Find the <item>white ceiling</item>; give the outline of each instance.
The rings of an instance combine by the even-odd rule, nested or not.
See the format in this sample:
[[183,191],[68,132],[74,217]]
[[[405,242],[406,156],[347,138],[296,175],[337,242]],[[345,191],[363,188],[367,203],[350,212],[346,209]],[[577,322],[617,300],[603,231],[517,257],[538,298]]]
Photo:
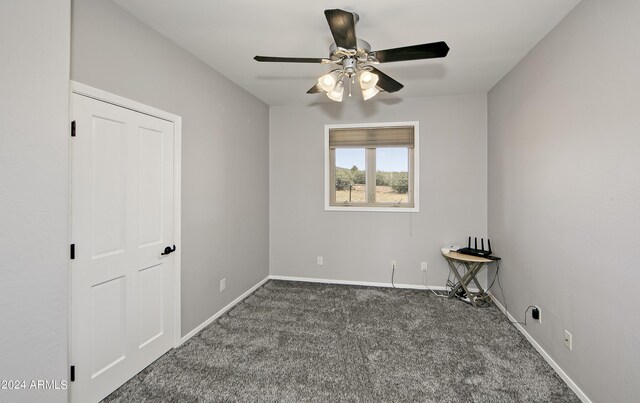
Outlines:
[[[319,77],[331,69],[328,65],[276,63],[260,63],[253,60],[254,55],[328,58],[329,47],[333,40],[323,12],[325,9],[338,8],[359,13],[360,20],[356,27],[356,37],[366,40],[377,50],[445,40],[451,49],[447,57],[442,59],[399,62],[377,65],[379,69],[403,84],[405,88],[393,94],[380,94],[369,101],[413,97],[487,92],[578,4],[580,0],[412,0],[378,1],[366,0],[324,1],[281,0],[275,1],[251,0],[112,0],[126,10],[206,63],[219,72],[269,105],[308,104],[331,101],[322,94],[306,94]],[[361,97],[355,97],[350,102],[361,102]]]

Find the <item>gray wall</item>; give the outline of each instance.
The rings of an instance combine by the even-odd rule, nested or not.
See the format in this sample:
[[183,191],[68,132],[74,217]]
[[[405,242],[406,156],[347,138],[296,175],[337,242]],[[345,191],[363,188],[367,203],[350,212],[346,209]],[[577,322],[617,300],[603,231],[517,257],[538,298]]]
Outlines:
[[[74,0],[72,12],[72,52],[71,79],[183,116],[182,197],[182,335],[186,334],[252,286],[268,275],[268,107],[257,99],[140,22],[110,1],[98,0]],[[227,291],[219,294],[219,280],[226,277]]]
[[[297,106],[271,107],[270,116],[270,273],[276,275],[341,280],[390,283],[391,279],[390,262],[395,259],[398,263],[395,279],[396,283],[418,285],[424,284],[419,261],[429,262],[426,284],[444,287],[448,273],[446,263],[440,254],[440,248],[447,243],[465,241],[467,233],[485,237],[487,227],[486,134],[487,125],[486,94],[476,95],[407,99],[400,101],[351,102]],[[324,212],[324,124],[391,122],[396,121],[420,121],[420,213],[357,212]],[[324,266],[317,266],[315,258],[321,254],[324,258]]]
[[[583,0],[571,14],[489,93],[489,232],[504,259],[500,277],[509,311],[521,321],[527,305],[536,304],[542,308],[542,324],[530,323],[525,328],[592,400],[604,402],[637,401],[640,391],[640,337],[640,323],[636,298],[640,277],[640,131],[640,25],[640,2],[632,0],[610,2]],[[573,334],[573,352],[562,346],[565,328]]]
[[[68,107],[70,0],[46,1],[24,0],[0,2],[0,136],[0,380],[25,380],[28,388],[30,380],[67,381],[68,306],[68,166],[69,112]],[[67,402],[67,390],[0,390],[0,401],[23,402]]]

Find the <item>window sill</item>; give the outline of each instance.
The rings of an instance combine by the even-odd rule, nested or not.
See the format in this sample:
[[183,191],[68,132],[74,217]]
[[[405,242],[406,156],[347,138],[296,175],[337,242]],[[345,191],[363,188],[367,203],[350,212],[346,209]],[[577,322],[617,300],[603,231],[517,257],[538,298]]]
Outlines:
[[374,212],[397,213],[414,213],[419,212],[419,207],[376,207],[368,206],[364,207],[352,206],[325,206],[325,211],[337,211],[364,212]]

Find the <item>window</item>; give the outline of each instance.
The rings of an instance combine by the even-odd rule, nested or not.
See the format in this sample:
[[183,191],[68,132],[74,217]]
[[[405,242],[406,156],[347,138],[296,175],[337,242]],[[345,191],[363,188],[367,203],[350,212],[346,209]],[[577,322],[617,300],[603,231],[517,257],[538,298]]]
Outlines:
[[400,211],[418,211],[417,197],[418,147],[418,123],[414,122],[358,125],[325,125],[325,210]]

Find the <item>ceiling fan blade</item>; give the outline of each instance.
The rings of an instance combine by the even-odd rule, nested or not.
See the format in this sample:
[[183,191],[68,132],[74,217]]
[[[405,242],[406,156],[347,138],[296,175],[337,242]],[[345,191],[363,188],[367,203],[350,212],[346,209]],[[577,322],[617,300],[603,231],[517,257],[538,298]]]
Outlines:
[[306,92],[309,94],[313,94],[318,93],[322,91],[321,87],[316,82],[316,84]]
[[449,47],[445,42],[441,41],[442,42],[437,42],[411,46],[376,51],[375,55],[380,63],[384,63],[400,61],[416,60],[445,57],[449,51]]
[[355,25],[356,21],[353,13],[338,9],[331,9],[324,12],[334,39],[336,46],[345,49],[357,49],[357,41],[355,33]]
[[259,56],[255,56],[254,59],[259,62],[274,62],[297,63],[306,63],[323,64],[330,63],[330,60],[322,58],[311,58],[289,57],[279,57]]
[[378,87],[389,93],[395,92],[400,90],[405,86],[384,73],[374,67],[370,66],[372,70],[372,72],[378,76],[378,81],[376,85]]

